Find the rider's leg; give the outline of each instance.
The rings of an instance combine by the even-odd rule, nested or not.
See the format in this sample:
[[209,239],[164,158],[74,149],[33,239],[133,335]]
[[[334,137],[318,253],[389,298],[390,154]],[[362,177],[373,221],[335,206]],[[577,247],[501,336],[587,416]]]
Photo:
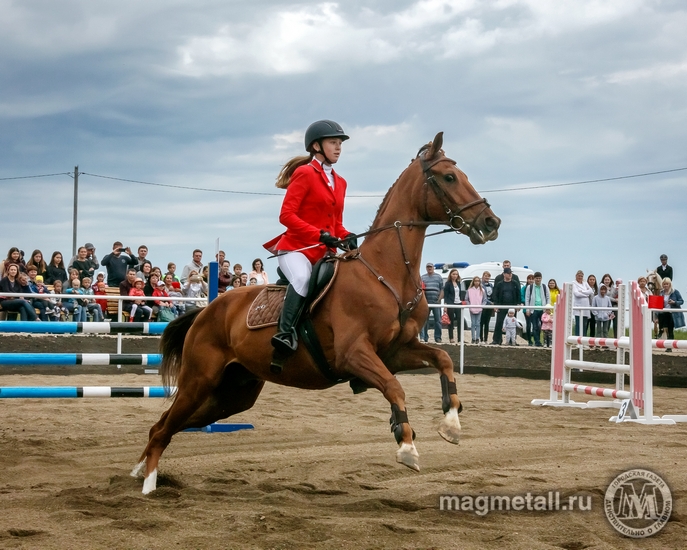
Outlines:
[[290,283],[287,289],[283,309],[281,314],[277,333],[272,339],[272,344],[276,349],[285,354],[293,353],[298,348],[297,336],[295,328],[299,319],[305,300],[312,269],[312,265],[305,255],[299,252],[294,252],[279,255],[278,259],[280,268]]

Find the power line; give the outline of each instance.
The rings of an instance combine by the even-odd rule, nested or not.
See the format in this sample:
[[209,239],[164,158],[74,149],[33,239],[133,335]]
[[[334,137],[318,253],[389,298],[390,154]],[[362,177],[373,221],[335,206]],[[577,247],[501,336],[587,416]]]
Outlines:
[[480,191],[480,193],[486,193],[507,192],[537,189],[560,187],[586,184],[591,183],[607,182],[653,175],[682,171],[687,170],[687,167],[680,168],[646,173],[630,175],[608,178],[589,180],[574,182],[555,184],[538,185],[534,186],[520,187],[489,190]]
[[[687,167],[614,177],[572,182],[517,187],[479,191],[479,193],[488,193],[511,192],[549,188],[553,188],[614,181],[685,171]],[[264,196],[283,196],[283,193],[276,193],[205,188],[159,183],[101,175],[81,171],[80,174],[99,178],[153,186],[198,191],[234,194]],[[44,174],[26,176],[2,177],[0,181],[27,179],[60,176],[67,176],[72,177],[72,173],[64,172],[60,173]],[[377,198],[384,197],[384,194],[355,195],[351,194],[347,197],[356,198]]]
[[25,176],[6,177],[0,178],[0,181],[14,180],[25,179],[39,178],[57,176],[66,175],[72,177],[72,173],[64,172],[62,173],[45,174]]
[[[548,184],[479,191],[480,194],[485,193],[510,192],[538,189],[562,187],[622,180],[683,171],[687,170],[687,167],[679,168],[607,178],[552,184]],[[147,182],[142,181],[99,175],[83,172],[84,175],[114,180],[157,186],[190,190],[194,190],[223,193],[251,195],[274,196],[283,196],[283,193],[272,193],[228,190],[204,188]],[[347,197],[354,198],[378,198],[386,196],[373,194],[365,195],[355,195],[351,194]]]
[[143,184],[146,185],[181,189],[201,191],[236,194],[253,195],[283,196],[283,193],[273,193],[257,192],[243,191],[227,190],[207,188],[202,188],[186,186],[148,182],[137,180],[127,179],[82,172],[82,174],[94,177],[119,181]]

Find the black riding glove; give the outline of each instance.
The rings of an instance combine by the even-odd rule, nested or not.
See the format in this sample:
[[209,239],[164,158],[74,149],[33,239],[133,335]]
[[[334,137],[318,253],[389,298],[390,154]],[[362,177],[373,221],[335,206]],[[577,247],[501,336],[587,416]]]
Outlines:
[[339,240],[335,237],[330,234],[329,232],[321,230],[320,235],[319,241],[323,243],[330,248],[335,248],[339,245]]
[[353,233],[348,233],[344,238],[341,245],[343,249],[350,251],[358,249],[357,239],[357,235]]

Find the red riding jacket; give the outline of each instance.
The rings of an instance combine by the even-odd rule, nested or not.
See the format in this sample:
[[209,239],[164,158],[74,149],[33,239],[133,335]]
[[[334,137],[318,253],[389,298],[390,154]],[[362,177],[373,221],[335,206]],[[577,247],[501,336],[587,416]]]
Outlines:
[[[342,224],[342,218],[347,182],[332,170],[335,183],[333,190],[330,186],[327,176],[319,162],[315,161],[298,168],[293,173],[282,204],[279,220],[288,230],[263,245],[269,252],[296,250],[319,243],[320,230],[326,231],[340,240],[349,233]],[[320,246],[301,251],[313,264],[326,254],[327,248],[323,243]]]

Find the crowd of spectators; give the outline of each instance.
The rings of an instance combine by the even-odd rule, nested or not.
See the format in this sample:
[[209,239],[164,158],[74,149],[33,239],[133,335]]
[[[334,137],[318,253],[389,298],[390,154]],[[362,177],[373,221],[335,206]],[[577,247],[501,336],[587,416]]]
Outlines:
[[[523,329],[523,337],[529,346],[550,347],[552,342],[553,308],[560,292],[555,278],[543,285],[543,274],[538,271],[528,276],[523,284],[513,271],[510,260],[503,260],[502,265],[503,271],[494,278],[488,270],[462,285],[458,269],[451,269],[445,282],[440,274],[436,273],[434,264],[428,263],[422,281],[426,299],[430,305],[427,323],[421,328],[419,339],[429,342],[430,318],[433,322],[434,342],[442,343],[442,326],[448,328],[449,343],[460,342],[463,330],[462,309],[445,308],[443,315],[439,303],[469,305],[471,344],[483,344],[502,345],[504,332],[507,337],[506,345],[519,345],[514,335],[517,327],[514,306],[524,306],[525,325]],[[574,334],[605,338],[612,334],[617,337],[617,315],[607,308],[618,308],[618,286],[623,281],[605,273],[598,282],[594,275],[589,275],[585,280],[583,271],[578,271],[573,284],[573,306],[585,308],[575,315]],[[667,264],[668,257],[664,253],[656,272],[661,282],[656,289],[648,289],[646,277],[642,276],[637,279],[641,292],[663,297],[665,311],[655,314],[660,330],[664,330],[669,338],[673,338],[674,329],[686,326],[683,313],[668,310],[681,308],[683,300],[679,292],[672,285],[673,268]],[[488,342],[491,318],[495,313],[496,319],[491,342]],[[484,309],[483,305],[502,306]]]
[[[135,297],[138,299],[123,302],[123,310],[130,321],[170,321],[183,312],[206,304],[209,290],[209,267],[202,262],[203,253],[199,248],[193,251],[191,261],[181,269],[181,277],[177,276],[177,266],[172,262],[168,263],[164,272],[148,259],[148,246],[140,245],[135,253],[116,240],[110,252],[99,259],[93,243],[85,243],[66,264],[62,252],[54,251],[47,263],[40,249],[34,250],[27,260],[20,248],[12,247],[0,264],[0,292],[36,294],[35,298],[0,297],[0,311],[17,314],[20,320],[62,321],[71,319],[76,322],[109,320],[107,312],[107,300],[99,297],[113,293],[112,288],[117,289],[117,294]],[[239,263],[232,266],[222,250],[216,258],[220,266],[218,293],[224,293],[242,286],[268,284],[268,277],[259,258],[254,260],[247,274]],[[174,298],[198,298],[181,301]],[[70,295],[66,299],[57,295]]]
[[[207,303],[209,270],[203,263],[203,251],[195,249],[189,263],[183,266],[180,278],[175,263],[168,263],[164,272],[148,259],[148,246],[140,245],[135,253],[117,240],[109,253],[98,259],[95,246],[86,242],[66,264],[61,252],[55,251],[46,263],[41,250],[34,250],[26,261],[23,251],[13,246],[0,263],[0,309],[15,314],[22,320],[60,321],[70,319],[81,322],[108,320],[106,295],[116,288],[119,294],[138,298],[123,302],[123,310],[131,321],[169,321],[184,312]],[[469,304],[472,344],[488,343],[491,317],[495,314],[496,318],[491,344],[502,345],[504,330],[513,329],[511,307],[524,305],[525,324],[522,336],[530,346],[550,346],[553,312],[545,307],[554,305],[560,291],[554,278],[544,285],[542,273],[537,271],[522,284],[508,260],[503,260],[502,271],[495,278],[487,271],[463,285],[457,269],[451,269],[445,282],[430,262],[422,279],[426,300],[431,304]],[[592,274],[585,279],[583,271],[578,271],[573,284],[573,306],[586,308],[575,319],[574,334],[604,337],[617,334],[617,316],[606,308],[617,306],[619,280],[606,273],[599,280]],[[665,311],[656,314],[657,325],[672,339],[674,329],[685,326],[684,314],[668,311],[683,306],[682,296],[672,285],[673,269],[664,253],[656,272],[662,282],[652,289],[648,288],[647,277],[638,278],[640,291],[663,297]],[[249,273],[238,262],[232,266],[222,250],[216,258],[219,265],[218,292],[222,294],[243,286],[268,284],[268,276],[259,257],[253,261]],[[458,309],[430,307],[428,318],[420,333],[420,340],[429,341],[430,317],[434,320],[434,342],[442,343],[442,325],[447,327],[450,344],[460,341],[463,335],[462,313]],[[2,297],[2,293],[19,293],[36,294],[35,298]],[[510,336],[507,343],[517,345],[517,341]],[[484,309],[484,305],[501,306],[494,309]],[[174,300],[182,297],[195,299],[186,301]]]

